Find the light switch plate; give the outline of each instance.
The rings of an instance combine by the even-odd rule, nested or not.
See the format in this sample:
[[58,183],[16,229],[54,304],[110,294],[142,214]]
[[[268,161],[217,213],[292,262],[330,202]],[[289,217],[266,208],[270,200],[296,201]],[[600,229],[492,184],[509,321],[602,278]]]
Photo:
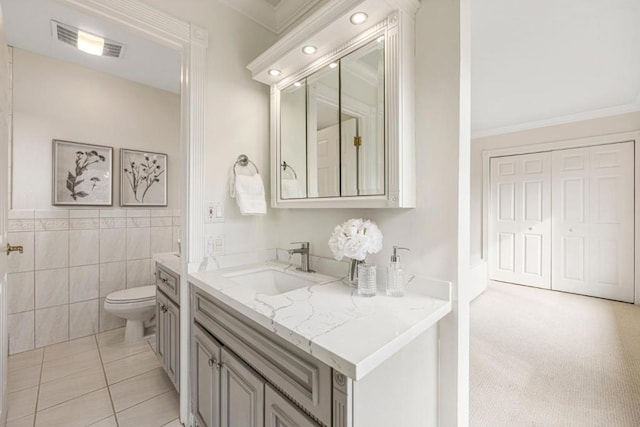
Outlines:
[[205,222],[208,223],[219,223],[225,221],[224,210],[224,202],[218,201],[211,201],[206,203]]

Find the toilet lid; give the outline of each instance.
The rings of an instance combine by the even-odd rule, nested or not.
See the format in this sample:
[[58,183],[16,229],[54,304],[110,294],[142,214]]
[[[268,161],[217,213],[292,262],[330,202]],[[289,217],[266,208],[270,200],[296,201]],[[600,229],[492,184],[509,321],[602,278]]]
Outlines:
[[155,299],[155,285],[146,286],[138,287],[117,291],[110,294],[106,297],[106,301],[113,303],[125,303],[149,301]]

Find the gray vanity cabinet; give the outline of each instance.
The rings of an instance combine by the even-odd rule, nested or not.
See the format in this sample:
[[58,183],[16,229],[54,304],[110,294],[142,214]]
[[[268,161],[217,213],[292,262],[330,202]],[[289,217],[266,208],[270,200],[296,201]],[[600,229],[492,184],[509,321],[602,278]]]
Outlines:
[[265,388],[265,427],[316,427],[319,426],[288,400],[282,396],[272,387],[267,384]]
[[193,368],[194,373],[193,378],[193,402],[196,421],[198,427],[220,427],[220,366],[222,346],[219,342],[209,335],[199,325],[194,325],[192,330],[193,344]]
[[167,277],[170,277],[174,288],[178,288],[179,279],[172,273],[158,265],[156,266],[156,280],[157,286],[156,293],[156,354],[167,374],[178,391],[179,389],[179,381],[180,337],[180,309],[173,293],[167,294],[163,291],[166,289]]
[[203,292],[196,290],[192,293],[194,312],[194,321],[192,329],[192,388],[194,409],[198,427],[317,427],[321,425],[331,425],[332,401],[332,372],[330,368],[280,339],[276,341],[253,327],[237,314],[229,311]]
[[264,395],[265,381],[253,370],[227,349],[223,347],[222,354],[221,381],[221,427],[230,427],[244,426],[249,427],[264,427],[264,408],[265,402]]

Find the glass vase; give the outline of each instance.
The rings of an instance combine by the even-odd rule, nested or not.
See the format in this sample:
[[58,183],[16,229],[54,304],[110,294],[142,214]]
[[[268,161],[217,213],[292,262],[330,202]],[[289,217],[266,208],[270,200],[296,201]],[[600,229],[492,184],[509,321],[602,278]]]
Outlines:
[[370,297],[375,296],[377,291],[376,270],[376,266],[365,262],[358,264],[358,296]]

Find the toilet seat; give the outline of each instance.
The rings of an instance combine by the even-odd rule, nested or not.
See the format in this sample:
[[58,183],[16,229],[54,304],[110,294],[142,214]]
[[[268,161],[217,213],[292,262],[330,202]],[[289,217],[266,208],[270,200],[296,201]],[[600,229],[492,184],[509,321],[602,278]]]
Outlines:
[[138,287],[117,291],[112,293],[107,296],[105,302],[111,304],[128,304],[150,302],[155,301],[156,296],[155,293],[155,285]]

